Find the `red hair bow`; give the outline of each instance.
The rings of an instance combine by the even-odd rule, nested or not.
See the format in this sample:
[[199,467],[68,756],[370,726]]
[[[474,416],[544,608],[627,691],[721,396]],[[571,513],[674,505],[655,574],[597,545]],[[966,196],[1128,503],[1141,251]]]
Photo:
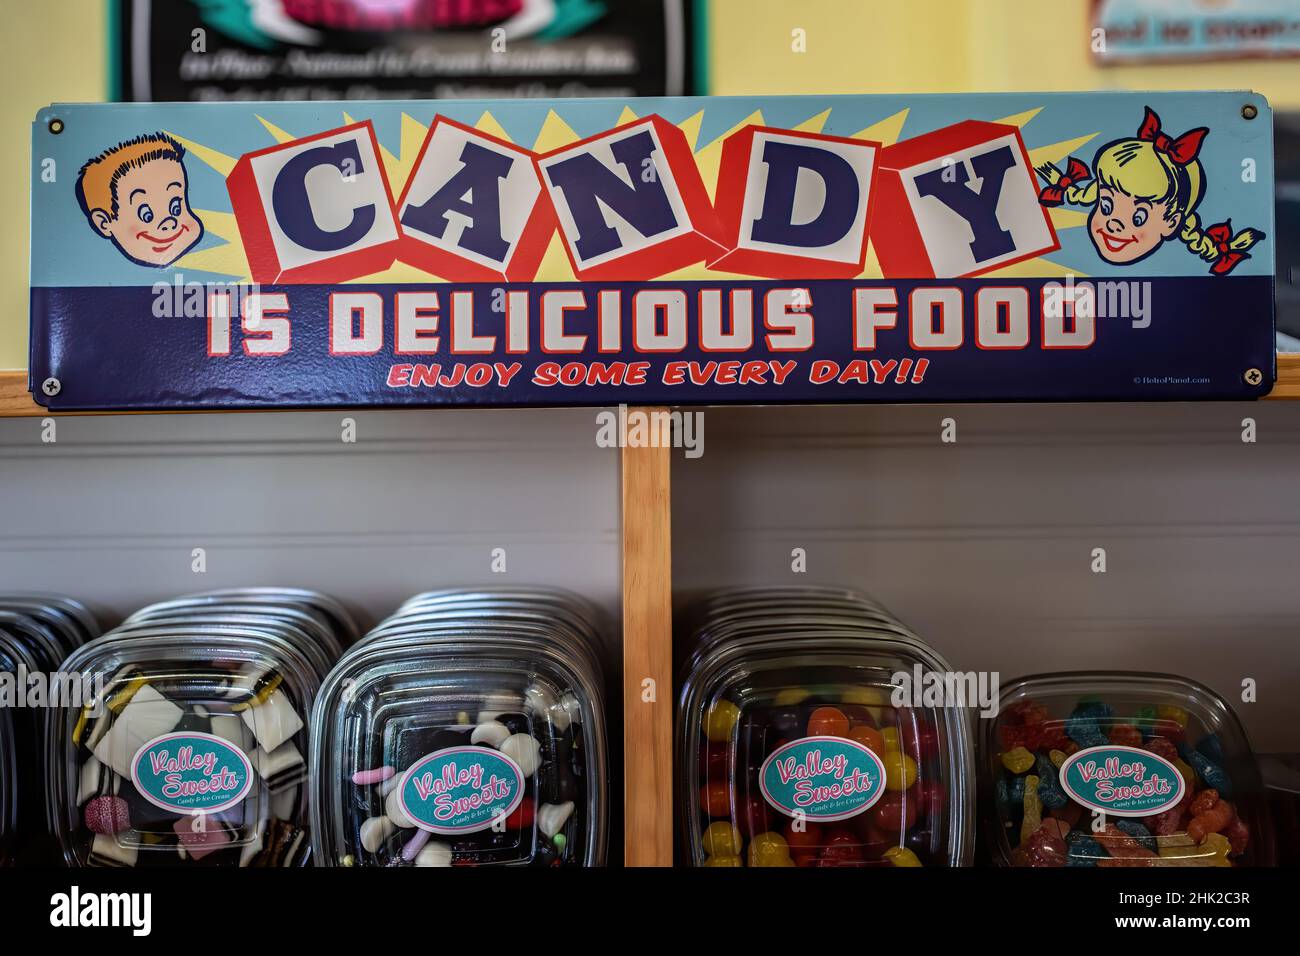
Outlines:
[[1187,165],[1195,159],[1209,130],[1204,127],[1195,128],[1174,139],[1169,136],[1162,130],[1159,117],[1150,107],[1146,107],[1143,121],[1138,132],[1138,138],[1144,141],[1152,142],[1156,151],[1168,155],[1177,165]]
[[1209,226],[1206,230],[1206,234],[1216,246],[1217,256],[1211,268],[1211,273],[1220,275],[1227,274],[1242,260],[1249,257],[1247,253],[1231,249],[1230,243],[1233,238],[1231,220]]
[[1039,199],[1041,204],[1049,207],[1061,205],[1065,200],[1065,193],[1066,189],[1090,178],[1090,171],[1086,164],[1074,157],[1069,157],[1066,170],[1059,178],[1056,183],[1045,186],[1040,192]]

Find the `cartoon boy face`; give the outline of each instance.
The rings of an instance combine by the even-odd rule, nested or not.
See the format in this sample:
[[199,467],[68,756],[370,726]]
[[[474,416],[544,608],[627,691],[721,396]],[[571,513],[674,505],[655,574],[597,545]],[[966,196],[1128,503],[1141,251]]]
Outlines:
[[203,237],[204,226],[189,206],[182,146],[161,133],[120,144],[85,165],[78,183],[78,198],[92,228],[115,245],[127,259],[143,265],[163,268],[173,263]]
[[1148,256],[1176,233],[1181,221],[1181,213],[1170,210],[1170,203],[1131,197],[1121,190],[1101,185],[1098,192],[1098,200],[1089,219],[1089,231],[1092,242],[1103,259],[1114,264],[1130,264]]

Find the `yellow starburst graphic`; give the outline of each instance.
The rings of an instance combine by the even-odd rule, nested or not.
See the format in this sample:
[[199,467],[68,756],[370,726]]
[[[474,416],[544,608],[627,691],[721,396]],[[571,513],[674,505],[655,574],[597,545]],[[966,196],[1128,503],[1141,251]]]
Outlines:
[[[209,233],[224,242],[190,253],[178,260],[177,267],[219,274],[241,282],[252,282],[246,253],[234,214],[222,211],[197,210]],[[698,144],[704,113],[702,109],[677,124],[690,147],[710,199],[715,199],[723,144],[728,137],[748,125],[765,125],[762,112],[757,110],[706,144]],[[430,127],[402,112],[397,154],[380,144],[380,157],[395,198],[401,194]],[[565,282],[577,279],[558,233],[552,237],[537,273],[537,282]],[[549,111],[530,149],[546,153],[581,139],[554,109]],[[852,138],[875,141],[887,147],[898,142],[910,111],[902,109],[852,134]],[[226,178],[234,168],[238,158],[171,132],[188,153]],[[380,272],[354,279],[352,283],[422,283],[438,277],[421,269],[400,262]],[[987,273],[991,276],[1056,276],[1074,272],[1041,256]],[[1100,135],[1096,132],[1030,150],[1031,163],[1060,162]],[[662,281],[751,278],[743,275],[710,270],[700,263],[662,276]],[[1057,231],[1080,227],[1087,221],[1087,214],[1076,210],[1054,208],[1049,213]],[[474,128],[508,142],[514,142],[491,112],[484,111]],[[274,144],[284,144],[302,135],[283,129],[260,115],[256,118]],[[826,109],[793,126],[796,131],[822,132],[833,110]],[[995,121],[1020,128],[1031,122],[1044,108],[1038,107]],[[874,248],[869,247],[865,267],[859,278],[877,279],[884,278]],[[623,108],[615,125],[622,125],[640,118],[630,105]],[[344,125],[357,122],[348,112],[342,114]]]

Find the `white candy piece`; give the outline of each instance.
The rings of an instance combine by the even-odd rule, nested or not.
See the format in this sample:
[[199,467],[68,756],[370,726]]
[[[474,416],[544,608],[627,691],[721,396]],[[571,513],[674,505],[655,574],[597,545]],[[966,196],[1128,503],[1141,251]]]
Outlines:
[[391,820],[386,816],[370,817],[361,823],[360,830],[360,841],[363,848],[370,853],[375,853],[391,835],[395,832],[396,828]]
[[264,703],[240,712],[243,721],[253,732],[260,746],[268,752],[274,751],[303,727],[303,722],[287,695],[276,689]]
[[471,744],[485,743],[492,747],[497,748],[510,736],[510,731],[505,725],[495,720],[491,720],[478,725],[471,734]]
[[[119,843],[117,835],[96,834],[92,842],[91,855],[126,866],[135,866],[138,858],[138,849],[134,842],[130,843]],[[123,841],[127,840],[129,836],[135,836],[135,834],[121,834]]]
[[536,817],[538,827],[548,838],[553,837],[561,830],[575,809],[575,804],[571,800],[558,805],[552,804],[543,804],[537,812]]
[[551,707],[550,714],[552,724],[557,730],[562,731],[568,730],[573,720],[581,715],[581,704],[573,694],[566,694],[558,703]]
[[264,842],[264,837],[267,824],[266,818],[258,819],[253,831],[252,839],[241,847],[239,865],[241,867],[247,867],[256,855],[261,852]]
[[533,737],[527,733],[513,734],[502,742],[498,749],[503,754],[516,762],[519,766],[524,776],[529,778],[536,771],[540,763],[540,743]]
[[423,847],[414,860],[414,865],[418,867],[451,867],[452,852],[449,845],[431,841]]
[[292,742],[283,744],[275,750],[269,753],[260,747],[255,751],[252,761],[258,773],[267,782],[294,767],[304,763],[302,755]]
[[416,825],[401,809],[400,800],[400,791],[395,788],[389,793],[385,803],[385,812],[388,819],[396,826],[403,829],[412,828]]
[[556,698],[549,688],[539,684],[532,684],[525,691],[525,712],[534,715],[543,715],[556,704]]
[[245,727],[239,716],[235,714],[216,714],[210,718],[210,733],[227,741],[242,750],[248,749],[252,735]]
[[82,766],[80,770],[78,792],[76,801],[78,805],[82,804],[99,793],[102,772],[103,768],[99,760],[91,755]]
[[174,729],[179,723],[183,715],[182,710],[149,685],[143,685],[135,694],[114,720],[106,713],[102,720],[112,719],[112,725],[95,746],[93,752],[98,759],[123,777],[130,777],[132,759],[145,743]]

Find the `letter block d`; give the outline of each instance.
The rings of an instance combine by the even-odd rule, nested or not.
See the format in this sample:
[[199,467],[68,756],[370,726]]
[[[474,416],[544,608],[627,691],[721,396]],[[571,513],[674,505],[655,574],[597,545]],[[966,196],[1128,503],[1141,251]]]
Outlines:
[[554,207],[559,231],[576,277],[588,281],[649,279],[718,256],[723,250],[718,237],[717,220],[685,135],[675,126],[658,116],[652,115],[539,156],[537,164]]
[[438,115],[431,126],[397,205],[403,234],[398,259],[451,281],[494,281],[527,282],[534,278],[555,227],[554,214],[531,151]]
[[708,264],[713,269],[776,278],[848,279],[862,274],[865,266],[873,192],[873,176],[880,143],[750,125],[728,137],[723,146],[716,205],[724,240],[730,251]]
[[1047,210],[1040,205],[1031,163],[1017,127],[972,119],[886,147],[880,154],[872,240],[886,278],[951,278],[974,275],[1054,251],[1060,247]]
[[253,278],[258,283],[326,283],[346,281],[386,269],[394,262],[400,235],[389,185],[371,123],[365,121],[242,155],[226,182]]

